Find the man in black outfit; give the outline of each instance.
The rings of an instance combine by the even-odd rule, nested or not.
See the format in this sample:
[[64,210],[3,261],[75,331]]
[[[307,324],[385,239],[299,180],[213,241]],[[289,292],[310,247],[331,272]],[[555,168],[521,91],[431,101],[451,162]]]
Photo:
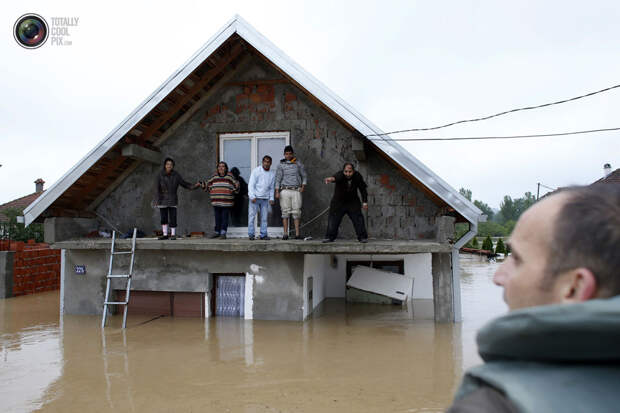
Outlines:
[[[360,209],[368,210],[367,197],[367,186],[361,174],[354,170],[353,164],[349,163],[345,163],[343,170],[338,172],[333,176],[325,178],[325,184],[336,183],[333,197],[331,201],[326,236],[322,243],[333,242],[337,237],[339,227],[344,215],[347,214],[351,220],[354,226],[358,240],[363,243],[367,243],[368,235],[365,228],[364,217]],[[363,198],[361,203],[358,196],[358,190]]]

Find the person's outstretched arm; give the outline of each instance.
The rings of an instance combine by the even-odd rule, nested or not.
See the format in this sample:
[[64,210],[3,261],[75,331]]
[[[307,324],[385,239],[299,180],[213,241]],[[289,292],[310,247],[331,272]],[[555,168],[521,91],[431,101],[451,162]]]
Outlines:
[[184,188],[192,190],[197,188],[196,184],[192,184],[184,180],[181,175],[177,173],[179,180],[179,184]]

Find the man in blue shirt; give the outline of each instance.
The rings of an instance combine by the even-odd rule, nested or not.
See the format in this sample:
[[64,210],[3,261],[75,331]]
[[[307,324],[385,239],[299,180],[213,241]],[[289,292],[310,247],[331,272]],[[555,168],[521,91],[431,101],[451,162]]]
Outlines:
[[248,211],[248,235],[250,240],[255,240],[255,216],[260,209],[260,240],[270,240],[267,230],[268,218],[268,213],[269,205],[274,205],[275,173],[270,170],[272,162],[272,158],[267,155],[262,158],[262,165],[257,167],[252,171],[248,185],[248,197],[250,201]]

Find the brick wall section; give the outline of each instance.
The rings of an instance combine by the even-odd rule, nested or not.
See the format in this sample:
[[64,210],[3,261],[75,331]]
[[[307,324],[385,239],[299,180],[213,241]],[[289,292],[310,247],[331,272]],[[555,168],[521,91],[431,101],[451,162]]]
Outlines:
[[419,189],[410,184],[403,175],[394,172],[394,167],[376,153],[368,151],[368,172],[367,179],[369,199],[368,226],[375,237],[391,239],[433,239],[437,237],[436,218],[444,212]]
[[60,250],[56,249],[51,249],[47,243],[36,243],[32,240],[26,243],[4,240],[0,240],[0,250],[8,250],[15,251],[13,275],[13,296],[27,295],[45,291],[57,290],[60,286]]

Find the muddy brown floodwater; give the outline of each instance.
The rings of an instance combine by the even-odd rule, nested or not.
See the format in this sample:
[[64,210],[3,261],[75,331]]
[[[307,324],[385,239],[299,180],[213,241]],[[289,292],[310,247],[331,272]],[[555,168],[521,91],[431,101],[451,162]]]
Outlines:
[[474,340],[476,330],[489,319],[506,311],[501,298],[501,289],[492,284],[491,277],[498,265],[471,255],[461,258],[463,323],[457,324],[435,324],[424,310],[429,303],[419,302],[413,309],[382,305],[346,304],[342,300],[328,299],[314,318],[304,323],[272,321],[248,321],[223,317],[207,319],[160,318],[153,320],[129,316],[127,330],[120,329],[120,317],[112,317],[111,324],[102,334],[99,316],[58,316],[58,292],[0,300],[0,412],[41,411],[208,412],[439,412],[447,407],[465,369],[479,363]]

